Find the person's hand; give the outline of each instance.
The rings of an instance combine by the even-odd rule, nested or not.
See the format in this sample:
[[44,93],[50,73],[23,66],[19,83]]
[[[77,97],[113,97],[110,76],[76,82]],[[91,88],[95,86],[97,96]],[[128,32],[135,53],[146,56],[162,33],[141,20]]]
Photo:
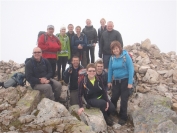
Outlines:
[[132,88],[132,84],[128,84],[128,88],[131,89]]
[[49,80],[47,80],[46,79],[45,84],[47,84],[51,81]]
[[112,87],[112,83],[108,83],[108,88],[110,89]]
[[109,103],[107,101],[107,104],[105,110],[106,111],[107,111],[109,107]]
[[93,43],[94,48],[96,45],[96,43]]
[[38,78],[40,79],[40,83],[42,84],[46,84],[45,83],[47,79],[45,78]]
[[78,115],[82,115],[81,114],[84,110],[84,108],[80,108],[78,111]]
[[83,49],[83,47],[80,43],[78,46],[78,49]]

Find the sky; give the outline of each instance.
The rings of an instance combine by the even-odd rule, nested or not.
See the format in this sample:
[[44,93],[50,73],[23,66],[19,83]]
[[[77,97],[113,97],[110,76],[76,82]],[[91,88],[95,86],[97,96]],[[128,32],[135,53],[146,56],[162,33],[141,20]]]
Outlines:
[[[86,25],[85,20],[87,19],[91,19],[93,25],[97,30],[100,26],[100,19],[104,18],[108,21],[114,21],[114,29],[119,31],[122,35],[124,46],[129,45],[136,43],[140,43],[146,39],[149,38],[152,44],[156,44],[160,48],[161,52],[165,52],[166,53],[172,51],[177,51],[176,30],[176,23],[177,18],[176,13],[177,2],[174,0],[140,0],[73,0],[7,0],[1,0],[0,7],[1,12],[0,41],[0,60],[6,61],[13,60],[18,63],[24,63],[25,59],[31,57],[33,48],[36,47],[37,37],[39,31],[47,31],[47,25],[53,24],[55,28],[54,34],[58,33],[61,26],[66,26],[71,23],[75,26],[81,26],[82,28]],[[95,54],[97,60],[98,53],[98,47],[96,47]]]

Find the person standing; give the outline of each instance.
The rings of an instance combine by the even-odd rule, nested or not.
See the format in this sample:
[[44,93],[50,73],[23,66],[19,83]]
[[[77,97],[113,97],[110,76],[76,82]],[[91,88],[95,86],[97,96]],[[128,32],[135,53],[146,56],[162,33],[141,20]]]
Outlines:
[[[121,43],[117,41],[113,41],[111,44],[110,48],[111,48],[112,55],[110,58],[109,62],[108,77],[108,85],[109,89],[112,85],[112,94],[111,101],[117,109],[117,102],[119,98],[120,97],[121,97],[120,108],[120,110],[118,114],[120,118],[118,122],[118,124],[123,125],[126,123],[127,119],[127,110],[129,94],[129,89],[131,89],[132,88],[134,71],[134,66],[132,60],[127,51],[122,49]],[[113,76],[115,78],[112,80]]]
[[89,54],[90,52],[91,62],[92,63],[96,62],[95,61],[95,55],[94,51],[95,53],[95,48],[97,41],[97,34],[96,30],[93,26],[90,19],[88,19],[86,20],[86,24],[85,28],[81,31],[86,35],[87,39],[87,47],[86,51],[87,57],[87,64],[91,63],[90,62]]
[[103,32],[106,31],[107,26],[105,25],[106,23],[106,21],[103,17],[100,21],[101,26],[98,30],[98,43],[100,46],[100,40]]
[[[69,24],[68,27],[68,32],[66,33],[69,38],[70,42],[70,48],[71,52],[70,50],[71,54],[71,57],[73,56],[73,53],[71,44],[72,38],[75,34],[73,30],[74,28],[73,24]],[[68,59],[68,64],[71,64],[71,58],[69,60]]]
[[123,47],[123,43],[121,34],[117,31],[113,29],[114,25],[112,21],[109,21],[107,24],[107,30],[104,32],[102,34],[99,47],[99,57],[101,58],[103,57],[104,66],[107,71],[108,68],[109,60],[111,56],[111,51],[110,46],[112,41],[116,41],[116,40],[120,42],[122,49]]
[[42,57],[48,59],[49,63],[50,62],[52,69],[52,78],[54,78],[56,69],[57,56],[57,52],[61,50],[61,44],[58,38],[53,34],[54,32],[54,26],[52,25],[48,25],[47,28],[47,32],[41,35],[38,40],[38,47],[41,48],[42,52]]
[[[63,74],[65,70],[68,59],[70,59],[71,55],[70,50],[70,43],[69,38],[66,33],[66,29],[63,25],[60,29],[60,33],[56,34],[56,35],[59,39],[61,43],[61,51],[59,51],[57,55],[58,55],[57,65],[58,69],[58,80],[63,80]],[[61,71],[61,66],[62,68],[62,74]]]
[[81,28],[82,27],[78,26],[74,29],[76,30],[76,34],[72,37],[72,41],[71,45],[72,43],[73,55],[74,55],[78,56],[80,59],[82,66],[86,67],[87,65],[86,49],[87,43],[87,38],[85,34],[83,33],[81,33]]
[[70,103],[71,107],[73,105],[77,105],[78,103],[78,74],[79,70],[83,69],[83,66],[80,65],[80,61],[78,56],[73,56],[72,59],[71,65],[66,69],[63,75],[64,75],[64,82],[67,84],[69,84],[70,98]]
[[60,99],[61,89],[61,83],[56,81],[57,80],[52,79],[52,69],[51,65],[48,60],[42,57],[42,51],[39,47],[35,47],[33,50],[33,54],[32,58],[29,59],[25,61],[26,63],[25,68],[25,72],[26,80],[30,83],[31,87],[35,90],[39,90],[40,92],[41,93],[45,95],[45,97],[58,102],[62,100]]

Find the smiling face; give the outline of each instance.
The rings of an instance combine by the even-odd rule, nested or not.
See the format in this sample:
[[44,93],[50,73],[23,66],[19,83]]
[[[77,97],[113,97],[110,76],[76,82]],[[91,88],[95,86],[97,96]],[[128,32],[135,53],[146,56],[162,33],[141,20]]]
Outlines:
[[109,21],[107,24],[107,29],[108,31],[112,31],[114,27],[113,22]]
[[71,25],[68,25],[68,31],[72,33],[73,31],[73,27],[74,29],[73,25],[69,24]]
[[64,28],[60,30],[60,33],[63,35],[65,35],[66,31],[66,29]]
[[53,35],[54,31],[54,29],[53,28],[49,28],[48,27],[47,32],[49,36]]
[[78,68],[79,66],[80,61],[79,58],[73,57],[72,60],[72,64],[74,68]]
[[112,51],[115,56],[119,56],[120,55],[120,51],[119,47],[115,46],[112,50]]
[[101,64],[97,63],[96,66],[97,73],[102,73],[102,72],[104,68],[103,64]]
[[81,28],[80,27],[76,27],[76,29],[75,30],[77,34],[80,34],[81,32]]
[[90,68],[89,67],[87,71],[88,77],[89,79],[93,79],[95,77],[96,73],[96,69],[91,67]]
[[89,26],[91,26],[91,20],[89,19],[86,20],[86,25]]
[[33,57],[36,59],[34,60],[40,61],[42,54],[42,52],[40,48],[38,47],[37,47],[33,49]]
[[103,18],[100,22],[101,26],[104,27],[106,22],[105,21]]

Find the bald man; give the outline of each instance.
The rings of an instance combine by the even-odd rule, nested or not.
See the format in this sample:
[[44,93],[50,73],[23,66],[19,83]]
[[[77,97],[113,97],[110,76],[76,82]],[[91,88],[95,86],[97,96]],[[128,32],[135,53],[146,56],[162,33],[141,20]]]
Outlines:
[[123,47],[123,43],[121,33],[120,35],[119,31],[113,29],[114,27],[114,25],[112,21],[108,21],[107,24],[107,30],[103,32],[100,40],[99,49],[99,57],[102,58],[103,58],[104,65],[105,69],[108,69],[109,60],[112,54],[110,47],[111,42],[116,40],[120,42],[122,47]]
[[55,101],[59,102],[60,98],[61,90],[61,83],[51,78],[52,76],[52,68],[48,60],[42,57],[42,51],[39,47],[35,47],[32,54],[33,54],[32,58],[30,58],[27,62],[26,60],[25,71],[25,75],[27,80],[30,84],[31,86],[34,90],[38,90],[48,98]]

